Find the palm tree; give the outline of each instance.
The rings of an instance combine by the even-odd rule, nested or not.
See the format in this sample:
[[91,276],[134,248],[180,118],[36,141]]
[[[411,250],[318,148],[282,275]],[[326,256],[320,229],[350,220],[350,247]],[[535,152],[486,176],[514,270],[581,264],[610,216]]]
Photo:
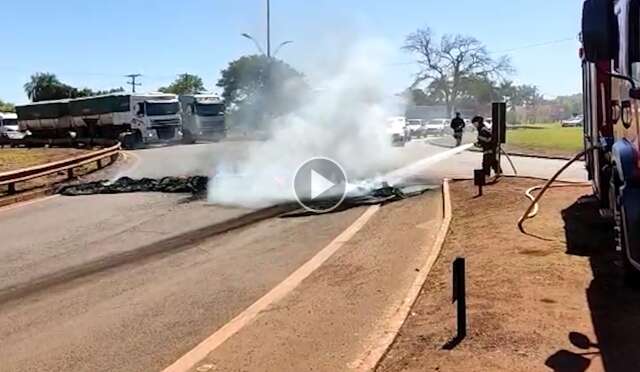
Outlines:
[[63,83],[61,83],[55,75],[50,73],[37,73],[32,75],[29,82],[24,85],[25,92],[30,100],[34,102],[51,99],[68,98],[68,91]]

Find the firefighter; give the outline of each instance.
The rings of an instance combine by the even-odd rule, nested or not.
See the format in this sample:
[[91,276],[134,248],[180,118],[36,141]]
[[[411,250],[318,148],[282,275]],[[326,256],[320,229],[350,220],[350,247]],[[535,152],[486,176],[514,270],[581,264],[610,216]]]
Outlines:
[[490,129],[485,126],[484,122],[484,118],[480,116],[473,117],[472,123],[478,132],[477,143],[476,141],[475,146],[481,148],[483,152],[482,168],[487,176],[490,176],[491,170],[492,168],[496,174],[501,174],[501,169],[497,159],[497,145],[493,140],[492,133]]
[[450,127],[452,128],[453,132],[453,136],[456,142],[456,147],[457,147],[461,146],[463,135],[463,131],[465,127],[465,123],[463,119],[462,120],[461,115],[458,111],[455,118],[451,121],[451,123]]

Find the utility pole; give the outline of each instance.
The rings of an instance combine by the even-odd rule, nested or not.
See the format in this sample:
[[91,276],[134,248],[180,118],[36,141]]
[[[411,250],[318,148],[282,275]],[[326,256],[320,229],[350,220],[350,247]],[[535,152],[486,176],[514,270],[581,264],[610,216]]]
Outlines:
[[136,91],[136,86],[140,86],[142,85],[141,83],[137,83],[136,80],[137,78],[143,76],[140,74],[130,74],[124,76],[127,77],[132,80],[126,83],[129,85],[131,85],[132,88],[132,92],[135,93]]
[[271,30],[270,9],[270,0],[267,0],[267,56],[270,60],[271,56]]

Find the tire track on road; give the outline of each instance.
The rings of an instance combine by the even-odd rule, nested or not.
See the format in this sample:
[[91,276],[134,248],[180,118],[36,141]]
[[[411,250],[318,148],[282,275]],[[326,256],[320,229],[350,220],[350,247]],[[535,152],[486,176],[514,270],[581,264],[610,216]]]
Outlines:
[[206,240],[222,234],[243,228],[280,215],[298,208],[298,204],[284,204],[258,210],[218,223],[191,231],[140,247],[133,250],[99,258],[77,266],[63,269],[27,282],[0,289],[0,305],[11,301],[35,294],[47,289],[78,279],[99,273],[110,269],[176,253],[193,248]]

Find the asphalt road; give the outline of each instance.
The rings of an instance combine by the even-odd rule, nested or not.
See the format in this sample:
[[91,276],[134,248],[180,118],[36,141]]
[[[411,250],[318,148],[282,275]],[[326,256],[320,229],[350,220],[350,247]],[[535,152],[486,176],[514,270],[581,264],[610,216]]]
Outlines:
[[[163,242],[182,233],[188,243],[189,232],[247,213],[247,209],[209,205],[203,201],[192,201],[183,196],[154,194],[77,197],[56,197],[18,208],[0,209],[0,226],[3,233],[0,257],[0,371],[64,370],[131,371],[157,370],[169,364],[259,298],[322,248],[362,213],[360,208],[332,215],[287,219],[271,219],[241,230],[231,232],[179,249],[143,258],[133,255],[117,264],[62,283],[47,280],[59,274],[90,267],[101,260]],[[242,142],[153,148],[132,153],[137,160],[131,169],[121,171],[120,175],[155,177],[173,175],[208,174],[220,163],[232,164],[243,159],[252,143]],[[415,169],[417,178],[438,181],[443,177],[468,177],[481,160],[478,154],[465,152],[427,169]],[[415,141],[404,148],[398,148],[393,167],[401,167],[446,150]],[[521,174],[547,177],[564,162],[532,159],[514,159]],[[567,179],[584,179],[584,171],[577,165],[568,171]]]

